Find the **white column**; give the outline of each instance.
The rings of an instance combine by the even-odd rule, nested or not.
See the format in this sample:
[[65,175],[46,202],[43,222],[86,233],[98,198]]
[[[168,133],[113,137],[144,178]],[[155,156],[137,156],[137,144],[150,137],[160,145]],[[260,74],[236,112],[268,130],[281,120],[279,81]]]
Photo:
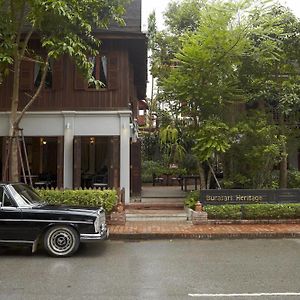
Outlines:
[[128,116],[121,116],[120,119],[120,189],[125,188],[125,202],[126,204],[130,202],[130,124],[129,120],[130,121]]
[[63,187],[66,189],[72,189],[73,187],[73,151],[74,129],[74,114],[70,113],[65,113],[64,116],[64,172],[63,176],[64,178],[63,183]]

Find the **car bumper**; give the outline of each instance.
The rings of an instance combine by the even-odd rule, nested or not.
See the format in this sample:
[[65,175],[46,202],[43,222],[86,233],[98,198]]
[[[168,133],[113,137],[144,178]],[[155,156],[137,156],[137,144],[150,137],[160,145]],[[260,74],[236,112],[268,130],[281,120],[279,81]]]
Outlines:
[[103,224],[100,228],[100,229],[99,233],[89,234],[80,234],[80,241],[83,242],[92,242],[107,239],[109,236],[109,228],[105,225],[107,224]]

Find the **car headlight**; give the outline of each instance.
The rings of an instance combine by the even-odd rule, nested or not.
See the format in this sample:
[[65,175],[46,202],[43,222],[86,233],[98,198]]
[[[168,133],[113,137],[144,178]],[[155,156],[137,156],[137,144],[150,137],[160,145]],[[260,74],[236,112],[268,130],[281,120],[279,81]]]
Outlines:
[[100,218],[98,214],[94,222],[94,225],[95,233],[98,233],[100,228]]

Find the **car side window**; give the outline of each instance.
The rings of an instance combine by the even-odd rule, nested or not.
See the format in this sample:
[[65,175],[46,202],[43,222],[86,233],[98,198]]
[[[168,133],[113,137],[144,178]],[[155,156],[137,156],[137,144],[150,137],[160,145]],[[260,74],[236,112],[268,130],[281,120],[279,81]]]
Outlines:
[[14,204],[5,191],[3,187],[0,187],[0,207],[14,207]]
[[5,192],[3,194],[3,207],[12,207],[14,206],[11,200]]
[[0,207],[4,206],[3,205],[3,193],[4,195],[3,187],[0,186]]

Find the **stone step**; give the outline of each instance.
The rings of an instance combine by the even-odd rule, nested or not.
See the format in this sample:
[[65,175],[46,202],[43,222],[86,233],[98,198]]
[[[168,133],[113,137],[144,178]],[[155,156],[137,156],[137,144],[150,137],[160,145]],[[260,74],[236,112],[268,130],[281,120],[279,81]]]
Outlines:
[[183,201],[177,203],[175,202],[160,202],[162,201],[155,203],[151,202],[131,203],[127,204],[125,207],[126,209],[133,210],[183,210],[184,206]]
[[126,220],[129,221],[175,221],[180,222],[187,221],[187,215],[185,211],[181,209],[182,210],[155,210],[145,209],[147,210],[139,209],[127,209],[125,210],[126,216]]

